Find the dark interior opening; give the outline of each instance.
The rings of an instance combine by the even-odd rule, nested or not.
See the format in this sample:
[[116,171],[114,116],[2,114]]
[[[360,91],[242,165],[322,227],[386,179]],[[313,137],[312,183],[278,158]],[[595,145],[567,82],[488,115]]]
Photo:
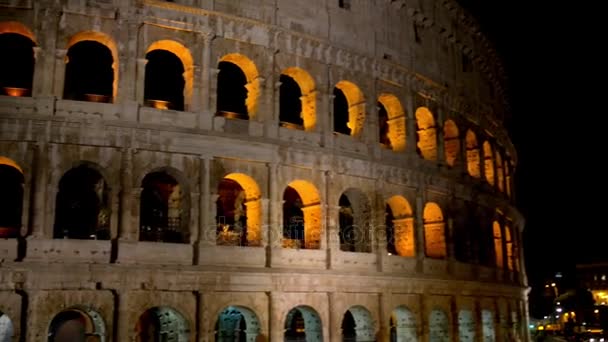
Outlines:
[[184,111],[184,90],[185,84],[184,75],[184,67],[180,59],[173,53],[166,50],[157,49],[149,52],[146,55],[147,62],[145,72],[145,82],[144,99],[149,106],[161,109],[170,109]]
[[305,248],[304,223],[304,215],[302,209],[303,205],[301,197],[295,189],[289,186],[288,186],[284,192],[283,201],[284,201],[283,208],[283,237],[286,239],[291,239],[296,241],[300,248]]
[[353,252],[356,250],[355,245],[357,235],[355,231],[354,222],[354,215],[352,206],[346,195],[343,194],[339,199],[339,224],[340,246],[341,251],[348,251]]
[[48,341],[51,342],[85,342],[87,336],[86,329],[87,319],[80,313],[76,311],[70,310],[59,313],[51,322]]
[[94,41],[81,41],[70,47],[67,53],[68,61],[66,68],[63,99],[86,101],[101,102],[111,102],[113,90],[114,72],[112,68],[113,58],[110,49],[101,43]]
[[349,106],[348,101],[343,91],[338,88],[334,88],[333,95],[334,93],[334,132],[342,134],[350,135],[351,130],[348,126],[349,118],[349,112],[348,110]]
[[356,326],[354,318],[350,311],[346,311],[344,315],[341,327],[342,331],[343,341],[346,342],[355,342],[356,340]]
[[300,310],[296,309],[292,309],[288,315],[289,319],[287,323],[285,328],[286,328],[284,336],[285,340],[291,342],[306,342],[305,324],[303,316]]
[[218,113],[223,115],[245,119],[248,119],[248,113],[246,105],[247,91],[245,87],[247,80],[246,76],[239,66],[233,63],[222,61],[218,65],[219,70],[217,82],[217,109]]
[[[142,182],[140,217],[140,232],[139,241],[183,243],[185,239],[182,232],[181,203],[179,203],[181,196],[173,192],[179,192],[178,183],[173,177],[164,172],[155,172],[147,175]],[[178,201],[178,203],[173,203],[170,201]]]
[[[220,183],[218,190],[218,198],[216,204],[216,219],[218,240],[223,244],[247,246],[247,223],[245,199],[245,192],[238,182],[225,178]],[[233,234],[237,240],[230,238]]]
[[27,96],[31,95],[35,60],[33,48],[35,45],[29,38],[19,34],[13,33],[0,34],[0,87],[3,95],[20,96]]
[[392,210],[387,203],[385,210],[385,223],[386,227],[387,247],[387,252],[396,255],[398,254],[396,249],[395,242],[394,217]]
[[388,119],[388,113],[386,109],[382,103],[378,102],[377,104],[378,108],[378,115],[379,137],[379,141],[381,145],[387,148],[391,149],[392,147],[391,142],[388,135],[389,130]]
[[0,165],[0,238],[14,238],[18,236],[21,226],[23,198],[23,190],[24,178],[22,173],[14,167],[7,165]]
[[303,120],[301,116],[302,112],[302,104],[301,100],[302,94],[300,87],[296,81],[292,77],[282,74],[280,77],[280,110],[279,119],[281,123],[285,123],[292,124],[288,127],[303,129]]

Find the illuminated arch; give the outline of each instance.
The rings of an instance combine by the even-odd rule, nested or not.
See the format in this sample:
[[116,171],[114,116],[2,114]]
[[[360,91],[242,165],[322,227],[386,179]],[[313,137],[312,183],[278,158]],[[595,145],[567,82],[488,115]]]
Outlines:
[[488,310],[482,310],[482,341],[487,342],[493,342],[496,340],[496,336],[494,324],[494,319],[492,311]]
[[425,253],[427,257],[436,258],[445,258],[447,253],[446,248],[445,227],[444,218],[440,206],[433,202],[427,202],[424,208],[423,215],[424,226],[425,246]]
[[415,255],[415,251],[414,230],[415,232],[413,213],[410,204],[403,196],[395,195],[387,200],[386,227],[387,225],[387,249],[392,253],[391,249],[393,249],[398,255],[406,257],[412,257]]
[[4,22],[0,22],[0,34],[8,33],[12,33],[19,34],[28,38],[37,45],[36,37],[33,33],[28,27],[21,23],[16,21],[6,21]]
[[[391,341],[395,341],[412,342],[418,341],[417,332],[417,327],[416,318],[414,314],[406,307],[402,305],[394,309],[391,315],[389,325]],[[395,337],[395,339],[391,338]]]
[[[299,248],[312,249],[319,249],[320,247],[322,216],[319,192],[315,186],[309,182],[302,180],[293,180],[287,187],[284,193],[284,198],[290,191],[290,189],[294,190],[302,202],[297,204],[285,202],[283,207],[284,225],[288,224],[285,220],[292,218],[285,216],[289,208],[301,211],[303,222],[304,245]],[[283,238],[283,246],[289,248],[295,248],[293,239]],[[284,232],[286,227],[288,226],[284,226]]]
[[460,310],[458,314],[458,326],[459,342],[471,342],[475,341],[475,321],[473,313],[471,310]]
[[252,310],[243,306],[227,306],[218,313],[214,331],[215,337],[215,341],[256,341],[261,330],[260,325],[260,321],[256,313]]
[[99,313],[89,308],[81,307],[73,307],[62,311],[54,316],[50,324],[48,333],[49,341],[84,340],[85,336],[97,336],[98,341],[105,341],[107,334],[105,322]]
[[[113,38],[104,33],[95,31],[84,31],[76,34],[69,39],[66,49],[68,49],[74,45],[80,42],[87,41],[94,41],[99,43],[107,47],[110,51],[113,59],[112,64],[113,75],[112,94],[112,100],[116,101],[118,86],[119,70],[119,66],[118,49],[116,44]],[[66,55],[66,63],[68,63]]]
[[421,156],[425,159],[430,160],[437,160],[437,144],[435,120],[432,112],[427,107],[420,107],[416,110],[415,114],[417,126],[417,133],[418,137],[417,142],[417,147]]
[[156,341],[166,337],[166,340],[180,342],[186,342],[190,340],[190,333],[189,322],[178,310],[165,306],[159,306],[150,308],[140,315],[135,327],[136,335],[135,341],[139,342]]
[[9,158],[2,156],[0,156],[0,165],[4,165],[12,167],[18,170],[19,172],[23,174],[24,173],[22,169],[16,162]]
[[23,171],[17,163],[6,157],[0,156],[0,238],[13,238],[18,237],[22,224],[23,203],[24,191],[24,186],[25,180]]
[[300,341],[304,340],[308,342],[323,342],[323,327],[321,319],[319,315],[314,308],[306,305],[300,305],[293,308],[287,313],[284,326],[285,330],[284,337],[284,341]]
[[510,271],[514,270],[515,257],[514,252],[514,244],[512,238],[511,229],[509,226],[505,226],[505,243],[506,251],[505,255],[507,262],[507,266]]
[[146,54],[155,50],[165,50],[170,52],[177,56],[183,64],[184,70],[183,76],[184,80],[184,105],[185,109],[188,109],[192,99],[193,89],[194,67],[193,57],[189,49],[179,42],[172,40],[160,40],[152,43],[146,51]]
[[301,100],[302,108],[301,116],[303,120],[304,129],[307,131],[314,130],[316,123],[316,91],[314,79],[310,75],[309,73],[302,69],[297,67],[291,67],[283,70],[282,74],[291,77],[296,81],[300,88],[302,95],[300,99]]
[[504,161],[504,166],[505,178],[506,188],[505,188],[507,196],[510,198],[512,194],[512,190],[511,189],[512,185],[511,180],[511,169],[512,167],[510,162],[508,158]]
[[444,124],[444,145],[445,157],[446,163],[450,166],[454,166],[454,165],[458,159],[460,152],[460,148],[459,131],[457,126],[453,120],[447,120]]
[[493,150],[491,145],[489,141],[484,141],[483,145],[484,167],[485,178],[491,186],[495,184],[494,162],[493,155]]
[[342,339],[344,341],[375,341],[375,325],[371,313],[364,307],[360,305],[356,305],[350,307],[344,314],[341,325]]
[[340,251],[371,253],[372,249],[372,245],[370,233],[371,209],[369,198],[360,190],[356,188],[349,188],[341,194],[338,202],[339,208],[339,223],[340,245]]
[[504,181],[505,177],[503,167],[503,162],[502,153],[498,151],[496,153],[496,173],[499,191],[504,192],[505,188],[504,185]]
[[238,66],[244,72],[247,82],[245,86],[247,92],[247,96],[245,102],[249,118],[254,118],[256,114],[258,105],[258,99],[261,93],[260,86],[260,80],[257,68],[253,61],[241,54],[235,53],[223,55],[219,62],[229,62]]
[[392,149],[395,151],[402,151],[405,149],[406,141],[406,136],[405,113],[403,108],[398,98],[391,94],[384,93],[379,96],[378,101],[385,109],[388,115],[387,121],[388,131],[386,134],[391,144]]
[[475,133],[469,129],[466,134],[465,142],[466,144],[467,170],[470,175],[475,178],[480,178],[480,156],[479,147]]
[[495,259],[496,267],[503,268],[504,263],[502,241],[503,243],[501,227],[498,221],[494,221],[492,225],[493,233],[494,247]]
[[355,137],[359,136],[363,128],[365,120],[365,98],[358,86],[349,81],[342,80],[337,83],[335,87],[341,91],[346,98],[348,105],[348,121],[347,126],[350,130],[350,135]]
[[449,322],[448,317],[444,310],[438,309],[434,309],[430,312],[429,319],[429,341],[436,342],[448,342],[450,339],[449,326]]

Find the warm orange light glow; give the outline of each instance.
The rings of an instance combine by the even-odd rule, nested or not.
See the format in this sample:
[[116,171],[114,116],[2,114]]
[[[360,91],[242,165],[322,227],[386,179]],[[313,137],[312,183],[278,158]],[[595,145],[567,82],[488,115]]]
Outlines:
[[232,173],[225,176],[224,178],[232,180],[238,183],[242,188],[245,195],[244,203],[246,210],[245,214],[247,219],[247,240],[248,246],[260,246],[262,238],[262,223],[263,219],[262,212],[261,193],[258,185],[252,177],[242,173]]
[[151,106],[152,107],[157,109],[166,110],[168,109],[169,101],[161,100],[147,100]]
[[457,160],[460,153],[460,146],[459,133],[458,128],[454,121],[448,119],[444,124],[444,144],[445,158],[446,162],[449,166],[453,166]]
[[307,72],[300,68],[296,67],[293,67],[285,69],[282,73],[294,79],[300,88],[302,94],[301,98],[302,110],[301,117],[303,120],[304,129],[308,131],[313,130],[316,124],[316,94],[315,83],[312,77]]
[[385,94],[387,93],[379,95],[378,101],[383,105],[387,112],[388,116],[388,131],[387,135],[392,147],[393,151],[401,151],[405,149],[406,143],[406,134],[405,113],[401,104],[397,97],[391,94]]
[[35,37],[32,31],[28,27],[21,23],[16,21],[6,21],[4,22],[0,22],[0,34],[8,33],[12,33],[19,34],[28,38],[36,44],[37,42]]
[[480,178],[480,163],[479,148],[476,136],[474,132],[469,129],[466,134],[466,144],[467,166],[467,170],[470,176],[477,178]]
[[21,97],[26,96],[29,91],[30,90],[25,88],[9,87],[4,87],[5,92],[8,96],[15,97]]
[[483,142],[484,165],[484,170],[486,179],[490,185],[495,185],[494,172],[494,168],[493,153],[491,144],[487,141]]
[[172,40],[159,40],[151,44],[146,51],[146,54],[155,50],[164,50],[172,53],[180,59],[184,68],[183,76],[184,80],[184,107],[188,109],[192,99],[193,89],[194,67],[193,58],[190,50],[180,43]]
[[423,158],[429,160],[437,160],[437,146],[436,133],[435,120],[433,115],[427,107],[420,107],[415,111],[415,116],[418,128],[417,131],[418,137],[417,146]]
[[247,91],[247,97],[245,101],[249,118],[254,118],[256,114],[258,105],[258,100],[260,93],[260,81],[257,68],[253,62],[247,57],[237,53],[231,53],[223,56],[218,62],[229,62],[235,64],[242,70],[246,77],[247,81],[245,87]]
[[508,197],[511,197],[511,174],[510,169],[511,171],[511,166],[508,160],[505,160],[504,167],[505,175],[506,189],[506,193]]
[[493,225],[494,248],[496,266],[500,268],[504,267],[503,259],[502,236],[501,228],[500,224],[496,221],[495,222],[494,220]]
[[408,201],[402,196],[395,195],[388,199],[387,202],[393,214],[394,240],[395,249],[400,256],[409,257],[415,256],[414,229],[414,219],[412,216],[412,210]]
[[[507,265],[509,270],[514,270],[513,242],[511,238],[511,229],[508,225],[505,228],[506,255],[507,259]],[[553,283],[552,286],[554,285]]]
[[1,156],[0,157],[0,165],[4,165],[12,167],[18,170],[19,172],[23,174],[23,171],[21,167],[15,162],[11,159]]
[[[110,51],[113,59],[112,63],[113,75],[113,83],[112,100],[116,99],[117,95],[118,85],[119,71],[119,67],[118,51],[117,46],[115,42],[111,37],[104,33],[95,31],[84,31],[76,34],[70,38],[67,45],[67,49],[76,44],[83,41],[94,41],[99,43],[107,47]],[[67,55],[66,57],[66,64],[67,62]]]
[[85,97],[87,101],[91,102],[106,103],[109,101],[109,97],[105,95],[95,94],[85,94]]
[[503,165],[502,156],[500,152],[496,152],[496,169],[497,177],[498,187],[501,192],[504,192],[504,180]]
[[363,128],[365,120],[365,99],[363,94],[359,88],[352,82],[341,80],[343,81],[338,82],[335,87],[341,90],[346,98],[348,103],[349,120],[346,126],[351,129],[351,136],[359,136]]
[[446,257],[445,224],[443,220],[443,215],[441,209],[438,204],[431,202],[427,202],[424,208],[423,215],[424,226],[425,246],[425,255],[432,258],[442,258]]
[[295,180],[287,185],[291,187],[296,191],[302,200],[303,207],[301,209],[304,216],[304,224],[305,246],[306,249],[316,249],[320,248],[321,228],[322,220],[320,198],[317,188],[309,182],[302,180]]

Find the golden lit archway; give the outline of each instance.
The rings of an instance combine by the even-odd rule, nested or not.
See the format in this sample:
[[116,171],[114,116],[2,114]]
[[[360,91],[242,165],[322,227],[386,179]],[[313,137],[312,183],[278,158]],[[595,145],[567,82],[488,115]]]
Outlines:
[[467,170],[470,175],[475,178],[480,178],[480,155],[479,148],[476,136],[474,132],[469,129],[466,134],[465,140],[466,146]]
[[218,62],[229,62],[234,64],[240,68],[245,75],[247,82],[245,86],[247,93],[245,103],[249,118],[254,118],[256,115],[258,104],[258,99],[261,91],[260,88],[260,81],[257,68],[251,59],[241,54],[233,53],[224,55]]
[[[320,198],[318,190],[312,183],[302,180],[293,180],[287,187],[284,193],[283,217],[284,225],[283,230],[284,234],[283,243],[283,247],[292,248],[319,249],[320,245],[322,218]],[[285,235],[288,225],[301,226],[303,223],[303,236],[298,236],[300,242],[303,238],[303,245],[298,246],[297,239],[292,236],[289,237]]]
[[194,67],[193,57],[189,49],[179,42],[171,40],[160,40],[152,43],[146,51],[146,54],[155,50],[164,50],[172,53],[179,58],[182,63],[184,70],[183,74],[184,82],[184,108],[188,110],[192,101],[193,89]]
[[23,170],[22,169],[16,162],[9,158],[2,156],[0,156],[0,165],[4,165],[12,167],[16,169],[21,173],[23,174]]
[[502,236],[501,227],[498,221],[494,221],[492,226],[493,230],[494,249],[496,266],[500,268],[503,268],[503,255],[502,240]]
[[348,105],[348,121],[347,126],[350,130],[350,135],[355,137],[359,136],[363,128],[365,120],[365,99],[363,94],[359,88],[353,82],[342,80],[336,84],[335,88],[339,89],[345,95]]
[[453,166],[457,160],[460,152],[460,148],[459,131],[457,126],[453,120],[447,120],[444,124],[444,144],[445,158],[446,162],[449,166]]
[[398,98],[391,94],[384,93],[379,96],[378,101],[385,109],[388,115],[387,123],[388,127],[388,131],[386,134],[394,151],[404,151],[406,144],[406,133],[405,112]]
[[483,143],[484,168],[484,171],[486,179],[490,185],[494,185],[495,183],[494,165],[493,152],[492,147],[488,140]]
[[[119,70],[119,66],[118,51],[117,46],[113,38],[104,33],[95,31],[84,31],[76,34],[70,38],[66,47],[67,50],[74,45],[80,42],[87,41],[94,41],[99,43],[105,46],[110,50],[112,57],[113,83],[112,84],[112,102],[116,101],[118,86]],[[68,62],[66,54],[66,65]]]
[[[413,213],[410,204],[403,196],[396,195],[391,197],[387,200],[387,205],[390,210],[390,215],[387,220],[387,235],[389,246],[392,240],[394,248],[398,255],[406,257],[411,257],[415,256],[414,223]],[[392,234],[388,231],[392,228]]]
[[28,38],[37,45],[37,42],[35,36],[31,30],[28,27],[21,23],[16,21],[7,21],[3,22],[0,22],[0,34],[8,33],[12,33],[19,34]]
[[505,178],[506,188],[506,193],[508,197],[511,197],[511,174],[512,166],[508,158],[507,158],[504,163]]
[[502,192],[504,192],[504,183],[503,160],[502,155],[498,150],[496,153],[496,173],[498,185],[498,189]]
[[417,146],[419,153],[424,159],[431,160],[437,160],[437,144],[435,120],[431,111],[425,107],[420,107],[416,109],[415,115],[417,126]]
[[514,267],[514,247],[512,238],[511,229],[509,226],[505,226],[505,244],[506,250],[507,266],[510,271],[513,271]]
[[425,245],[425,253],[427,257],[436,258],[445,258],[447,254],[446,246],[445,225],[442,211],[439,205],[433,202],[427,202],[424,208],[423,214]]
[[5,238],[18,238],[22,223],[23,203],[25,178],[21,167],[14,161],[6,157],[0,156],[0,239]]
[[316,123],[316,91],[314,79],[310,75],[309,73],[302,69],[297,67],[291,67],[283,70],[282,74],[293,78],[299,86],[302,94],[300,99],[302,108],[301,115],[303,122],[304,130],[309,131],[314,130]]

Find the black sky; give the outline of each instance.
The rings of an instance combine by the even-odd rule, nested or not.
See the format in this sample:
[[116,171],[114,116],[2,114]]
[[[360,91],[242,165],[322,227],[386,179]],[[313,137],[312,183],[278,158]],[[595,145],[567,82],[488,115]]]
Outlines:
[[605,84],[607,60],[600,53],[608,41],[606,29],[597,15],[601,15],[600,2],[554,2],[530,0],[460,0],[461,4],[472,12],[497,48],[505,63],[509,79],[508,86],[513,117],[506,123],[518,151],[519,163],[515,176],[517,205],[526,218],[524,248],[530,285],[534,286],[556,271],[572,271],[575,264],[595,260],[608,260],[608,222],[602,214],[608,210],[606,196],[608,174],[603,167],[606,151],[604,125],[608,106],[601,103],[607,97]]

